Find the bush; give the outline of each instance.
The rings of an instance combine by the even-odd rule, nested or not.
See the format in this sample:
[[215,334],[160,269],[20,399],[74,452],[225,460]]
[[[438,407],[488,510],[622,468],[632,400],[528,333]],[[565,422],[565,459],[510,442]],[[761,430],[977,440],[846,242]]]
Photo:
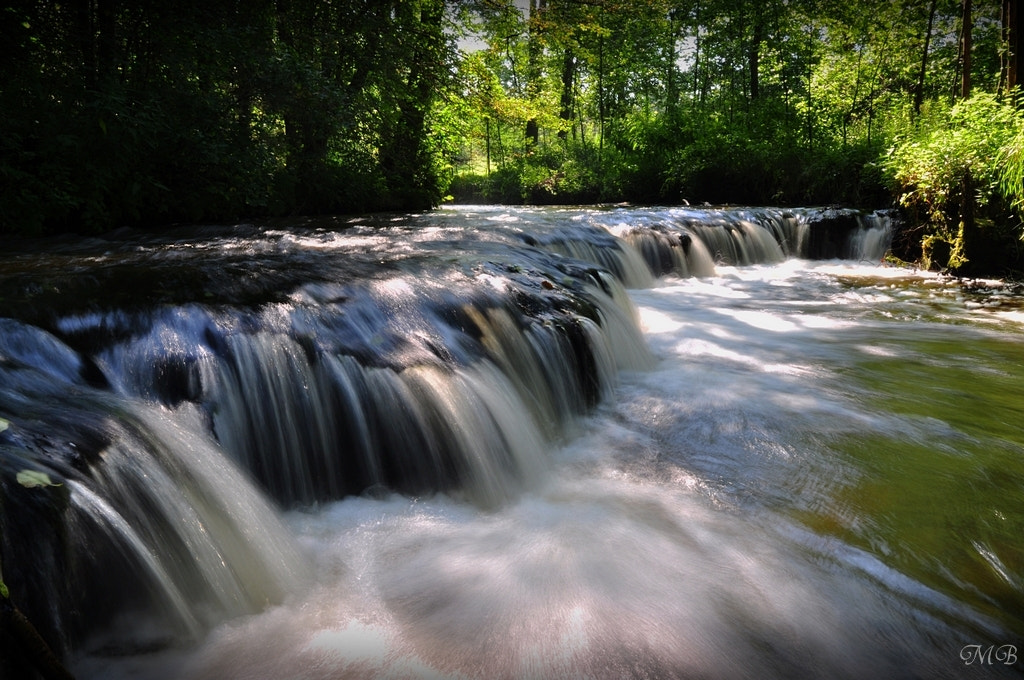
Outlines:
[[1022,170],[1024,118],[1011,103],[989,94],[978,94],[953,106],[934,105],[917,123],[916,129],[896,142],[881,161],[884,179],[906,212],[911,227],[921,233],[922,255],[927,266],[970,275],[1003,274],[1020,266],[1017,242],[1021,232],[1019,215],[1015,212],[1021,205]]
[[919,122],[916,130],[896,142],[882,161],[885,178],[903,206],[933,224],[954,232],[958,224],[958,211],[965,179],[969,179],[976,192],[974,199],[979,207],[991,207],[997,211],[1007,203],[1000,187],[1002,171],[999,159],[1006,157],[1006,150],[1018,135],[1022,122],[1021,116],[1011,104],[1000,101],[992,94],[979,94],[950,108],[938,105]]

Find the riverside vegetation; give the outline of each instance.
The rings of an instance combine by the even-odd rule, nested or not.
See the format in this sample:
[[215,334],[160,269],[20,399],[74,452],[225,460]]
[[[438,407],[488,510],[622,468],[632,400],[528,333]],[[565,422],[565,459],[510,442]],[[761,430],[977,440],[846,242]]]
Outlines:
[[0,11],[3,69],[0,78],[0,234],[47,235],[67,231],[98,233],[118,227],[305,214],[427,209],[444,201],[565,204],[594,202],[899,205],[907,218],[893,249],[895,257],[960,274],[1011,274],[1024,268],[1020,244],[1024,190],[1024,129],[1016,91],[1020,58],[1017,4],[1009,0],[860,0],[840,6],[808,0],[385,0],[275,0],[166,3],[95,0],[65,3],[11,2]]

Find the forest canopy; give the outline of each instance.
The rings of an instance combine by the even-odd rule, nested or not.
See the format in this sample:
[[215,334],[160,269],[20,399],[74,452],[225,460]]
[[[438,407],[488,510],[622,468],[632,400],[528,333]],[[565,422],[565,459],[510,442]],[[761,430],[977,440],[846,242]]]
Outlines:
[[1017,3],[1012,0],[862,0],[841,4],[807,0],[269,0],[210,2],[75,0],[65,3],[26,0],[1,6],[3,70],[0,80],[0,232],[20,234],[105,230],[121,226],[276,215],[425,209],[445,201],[560,203],[600,202],[890,205],[894,200],[952,244],[971,200],[971,221],[997,220],[1013,232],[1024,193],[1024,135],[1016,97],[1018,58]]

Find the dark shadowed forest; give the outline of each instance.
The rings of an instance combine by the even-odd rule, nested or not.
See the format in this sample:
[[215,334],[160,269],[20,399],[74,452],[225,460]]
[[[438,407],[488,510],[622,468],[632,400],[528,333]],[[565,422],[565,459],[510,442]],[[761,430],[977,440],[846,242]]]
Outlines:
[[898,206],[905,212],[904,228],[893,249],[899,258],[953,271],[1012,273],[1019,265],[1020,203],[1024,195],[1024,127],[1017,100],[1019,61],[1018,3],[1011,0],[863,0],[841,4],[808,0],[330,0],[138,2],[75,0],[68,2],[7,2],[0,13],[0,114],[0,233],[21,235],[105,231],[119,227],[288,215],[421,210],[446,202],[572,204],[600,202]]

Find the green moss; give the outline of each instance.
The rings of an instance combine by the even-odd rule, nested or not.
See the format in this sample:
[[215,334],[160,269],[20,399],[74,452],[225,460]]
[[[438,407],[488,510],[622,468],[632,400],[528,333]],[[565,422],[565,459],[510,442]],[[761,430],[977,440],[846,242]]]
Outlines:
[[942,271],[948,269],[952,253],[954,248],[952,243],[940,235],[936,234],[930,234],[922,239],[922,268],[932,271]]

